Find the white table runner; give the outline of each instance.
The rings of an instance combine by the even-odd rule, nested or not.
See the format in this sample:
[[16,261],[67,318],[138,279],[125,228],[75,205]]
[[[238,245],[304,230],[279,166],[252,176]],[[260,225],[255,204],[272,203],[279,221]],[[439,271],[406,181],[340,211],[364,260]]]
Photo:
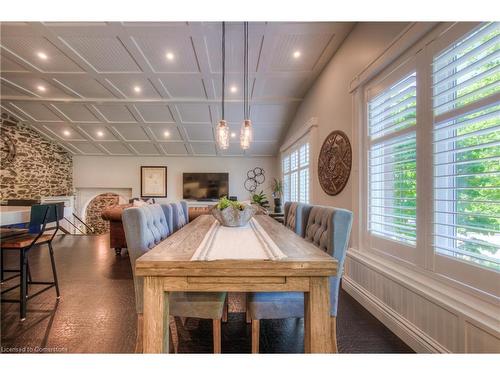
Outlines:
[[287,257],[279,248],[262,227],[253,217],[246,226],[240,227],[227,227],[223,226],[216,220],[212,225],[192,257],[191,261],[206,261],[228,259],[254,259],[275,260]]

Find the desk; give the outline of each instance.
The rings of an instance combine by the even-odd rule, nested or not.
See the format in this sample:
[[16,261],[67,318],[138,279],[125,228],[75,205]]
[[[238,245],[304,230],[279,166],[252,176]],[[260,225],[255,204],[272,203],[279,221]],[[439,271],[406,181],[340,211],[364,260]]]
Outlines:
[[326,253],[266,215],[256,215],[255,218],[280,249],[288,257],[277,260],[249,260],[245,259],[233,260],[195,261],[190,260],[215,219],[210,215],[202,215],[162,242],[138,259],[135,266],[136,276],[144,276],[144,318],[143,341],[144,353],[168,353],[168,292],[179,291],[190,291],[194,292],[211,291],[243,292],[272,291],[300,291],[305,293],[305,326],[304,343],[305,351],[309,353],[328,353],[332,352],[331,343],[329,286],[329,277],[337,274],[337,261]]
[[0,206],[0,225],[10,225],[29,222],[30,220],[31,206]]

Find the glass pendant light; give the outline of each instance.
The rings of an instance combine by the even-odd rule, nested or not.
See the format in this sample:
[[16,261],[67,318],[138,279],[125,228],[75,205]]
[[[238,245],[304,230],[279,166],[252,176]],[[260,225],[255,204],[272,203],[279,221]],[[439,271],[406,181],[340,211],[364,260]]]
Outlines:
[[248,93],[249,89],[248,80],[248,22],[244,22],[244,120],[241,128],[240,137],[240,144],[242,149],[246,150],[250,148],[250,145],[253,139],[252,129],[252,125],[249,114]]
[[230,136],[229,127],[227,123],[224,119],[225,115],[225,22],[222,22],[222,103],[222,118],[219,122],[216,128],[216,139],[219,149],[225,150],[229,148],[229,142]]

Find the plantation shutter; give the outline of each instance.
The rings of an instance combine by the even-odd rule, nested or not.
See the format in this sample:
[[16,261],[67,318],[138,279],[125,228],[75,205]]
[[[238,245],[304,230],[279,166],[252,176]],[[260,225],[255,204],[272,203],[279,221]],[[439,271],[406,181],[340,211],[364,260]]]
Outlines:
[[500,88],[500,23],[489,23],[481,26],[433,58],[433,99],[434,119],[433,136],[434,172],[434,222],[433,245],[437,253],[477,263],[483,266],[500,270]]
[[374,235],[409,245],[416,245],[416,134],[415,130],[416,122],[416,73],[412,72],[368,102],[368,134],[369,138],[368,167],[368,230]]

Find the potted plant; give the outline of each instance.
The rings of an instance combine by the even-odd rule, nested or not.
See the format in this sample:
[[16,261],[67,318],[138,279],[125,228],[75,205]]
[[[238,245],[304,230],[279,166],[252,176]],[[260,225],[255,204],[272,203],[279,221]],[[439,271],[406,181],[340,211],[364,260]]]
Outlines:
[[237,201],[230,201],[227,197],[223,197],[219,200],[218,204],[213,207],[211,211],[212,215],[218,220],[221,225],[231,227],[237,227],[246,225],[256,212],[255,208],[248,204],[241,203]]
[[274,208],[275,213],[281,213],[282,211],[282,203],[281,201],[283,190],[282,180],[275,178],[273,179],[272,188],[272,193],[274,200],[275,210]]
[[251,199],[251,203],[254,205],[258,206],[259,211],[262,213],[267,214],[269,206],[269,202],[266,195],[262,190],[260,193],[256,194],[252,194]]

